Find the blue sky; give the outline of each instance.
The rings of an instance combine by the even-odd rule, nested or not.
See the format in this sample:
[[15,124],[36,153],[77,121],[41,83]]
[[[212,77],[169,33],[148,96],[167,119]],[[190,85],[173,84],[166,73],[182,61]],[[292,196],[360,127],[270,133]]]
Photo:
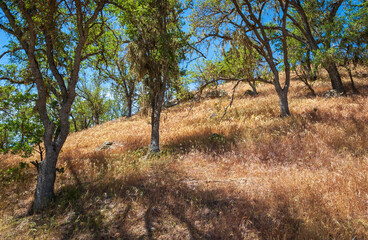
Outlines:
[[[10,39],[10,38],[9,34],[5,33],[4,31],[0,30],[0,55],[6,51],[5,45],[7,45]],[[205,59],[201,58],[191,62],[188,65],[188,61],[186,61],[180,64],[182,68],[186,68],[186,70],[194,70],[196,64],[199,64]],[[202,52],[206,55],[208,61],[208,59],[213,59],[218,58],[219,53],[215,51],[216,47],[211,47],[207,50],[210,50]],[[191,13],[191,8],[184,13],[184,17],[185,21],[184,30],[185,32],[189,32],[189,24],[188,17]],[[8,55],[4,55],[0,60],[0,65],[4,65],[9,63],[9,57]],[[191,56],[187,56],[189,59],[197,57],[195,53],[194,55]],[[193,91],[193,88],[195,88],[194,83],[189,86]]]
[[[0,52],[0,56],[5,50],[4,45],[8,44],[9,40],[9,38],[8,34],[1,30],[0,31],[0,47],[1,45]],[[9,57],[5,55],[1,60],[0,58],[0,64],[4,64],[8,63]]]

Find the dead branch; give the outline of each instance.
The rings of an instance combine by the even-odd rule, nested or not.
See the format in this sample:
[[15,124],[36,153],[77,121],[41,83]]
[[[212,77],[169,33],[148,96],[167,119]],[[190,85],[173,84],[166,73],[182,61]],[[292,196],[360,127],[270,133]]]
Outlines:
[[225,107],[225,110],[220,120],[221,122],[222,120],[226,114],[229,107],[231,107],[234,99],[235,91],[237,87],[241,81],[242,80],[238,80],[238,81],[233,88],[233,90],[231,98],[229,105]]

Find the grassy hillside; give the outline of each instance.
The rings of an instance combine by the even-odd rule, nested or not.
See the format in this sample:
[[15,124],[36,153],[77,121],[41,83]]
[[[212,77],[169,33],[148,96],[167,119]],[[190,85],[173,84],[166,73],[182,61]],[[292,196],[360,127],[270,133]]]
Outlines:
[[[128,120],[122,119],[110,122],[70,135],[62,151],[58,167],[66,170],[58,174],[56,185],[57,198],[50,208],[41,214],[27,215],[31,205],[36,181],[36,168],[19,167],[19,161],[30,162],[33,158],[24,160],[17,156],[7,155],[0,156],[0,239],[235,239],[363,239],[368,237],[368,101],[367,72],[362,70],[355,76],[360,94],[334,98],[323,98],[322,93],[330,88],[329,83],[320,81],[314,85],[319,96],[313,99],[301,83],[292,81],[289,100],[292,117],[279,119],[278,99],[272,86],[259,85],[259,97],[244,96],[247,85],[239,85],[233,105],[220,122],[223,110],[231,98],[205,99],[199,102],[187,102],[165,110],[162,115],[161,132],[162,153],[144,161],[150,136],[150,123],[148,117],[137,115]],[[114,141],[111,149],[97,150],[106,141]],[[232,83],[220,87],[231,94]]]

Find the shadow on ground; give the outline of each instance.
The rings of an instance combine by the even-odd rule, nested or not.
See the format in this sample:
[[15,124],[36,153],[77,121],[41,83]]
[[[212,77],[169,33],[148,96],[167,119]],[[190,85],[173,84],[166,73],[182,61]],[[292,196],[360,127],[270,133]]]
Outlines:
[[204,132],[206,133],[200,133],[187,136],[179,136],[168,144],[164,146],[164,149],[175,153],[186,154],[194,149],[201,152],[208,153],[219,153],[221,154],[230,151],[234,148],[236,144],[236,140],[239,136],[239,133],[232,133],[226,136],[222,134],[216,133]]
[[[280,205],[270,213],[270,206],[266,199],[262,201],[252,199],[247,196],[236,195],[231,187],[221,188],[210,188],[200,184],[195,185],[187,183],[185,175],[162,168],[153,173],[123,182],[119,179],[108,178],[102,181],[88,184],[84,183],[83,188],[77,184],[65,186],[61,189],[53,206],[47,211],[38,216],[35,221],[37,226],[47,226],[60,234],[60,239],[200,239],[276,239],[280,238],[291,239],[296,237],[302,223],[293,214],[287,202]],[[61,219],[56,226],[52,225],[50,219]]]

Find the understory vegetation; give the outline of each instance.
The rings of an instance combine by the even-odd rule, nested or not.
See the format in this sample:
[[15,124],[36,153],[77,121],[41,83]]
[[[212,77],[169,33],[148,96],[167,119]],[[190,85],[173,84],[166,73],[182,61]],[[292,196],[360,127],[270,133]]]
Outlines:
[[[279,118],[278,97],[272,85],[258,84],[258,96],[244,95],[249,86],[241,82],[235,92],[233,104],[222,119],[224,108],[229,104],[230,96],[218,98],[187,101],[173,107],[164,109],[161,114],[161,152],[145,158],[150,140],[151,125],[149,116],[137,113],[130,118],[122,118],[70,134],[60,154],[55,185],[56,198],[49,207],[40,213],[29,215],[36,185],[37,170],[29,163],[39,158],[37,153],[26,159],[10,154],[0,155],[0,239],[245,239],[365,239],[368,235],[368,127],[368,103],[367,70],[360,67],[354,76],[356,86],[361,94],[353,94],[347,89],[348,96],[328,98],[323,95],[330,87],[329,82],[320,80],[327,76],[324,72],[313,85],[317,97],[310,96],[306,87],[299,81],[292,80],[289,96],[289,104],[292,115],[286,118]],[[235,83],[228,83],[217,87],[230,93]],[[101,145],[107,141],[112,142],[110,148],[100,149]],[[348,82],[348,75],[342,71],[344,83]]]

